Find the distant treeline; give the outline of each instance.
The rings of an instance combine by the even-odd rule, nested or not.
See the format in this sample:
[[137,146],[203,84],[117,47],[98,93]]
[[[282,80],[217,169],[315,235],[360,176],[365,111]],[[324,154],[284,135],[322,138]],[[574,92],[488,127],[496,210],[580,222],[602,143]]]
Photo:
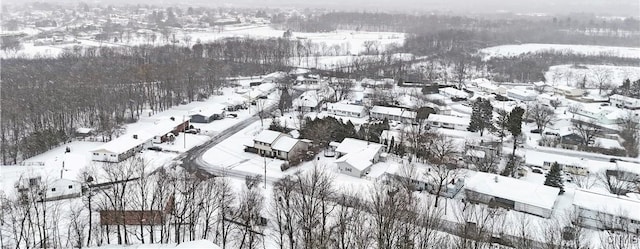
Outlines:
[[286,69],[285,62],[296,55],[296,43],[285,39],[256,40],[248,39],[230,39],[207,44],[197,44],[190,48],[168,46],[162,47],[147,46],[120,48],[111,47],[78,49],[67,51],[57,58],[13,59],[2,59],[2,81],[0,143],[3,164],[10,164],[43,152],[68,139],[76,127],[94,127],[104,138],[109,139],[124,122],[135,120],[141,111],[148,108],[158,111],[165,110],[182,102],[205,98],[215,93],[223,85],[225,76],[254,75]]

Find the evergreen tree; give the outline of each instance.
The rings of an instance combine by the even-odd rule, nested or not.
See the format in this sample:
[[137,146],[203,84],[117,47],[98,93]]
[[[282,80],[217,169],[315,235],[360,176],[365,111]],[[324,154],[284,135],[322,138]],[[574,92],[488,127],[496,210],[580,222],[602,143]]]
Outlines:
[[564,194],[564,188],[561,169],[559,164],[555,161],[551,166],[550,171],[546,174],[546,178],[544,184],[544,185],[554,187],[556,187],[560,189],[560,194]]
[[515,154],[515,151],[517,147],[517,137],[521,135],[522,131],[522,118],[525,110],[519,107],[515,107],[509,114],[509,116],[507,122],[507,128],[512,135],[513,137],[513,150],[512,154],[516,155]]
[[493,107],[490,101],[482,98],[477,98],[473,103],[472,109],[472,113],[468,130],[472,132],[479,131],[481,136],[483,136],[484,131],[493,127],[492,124],[493,111]]

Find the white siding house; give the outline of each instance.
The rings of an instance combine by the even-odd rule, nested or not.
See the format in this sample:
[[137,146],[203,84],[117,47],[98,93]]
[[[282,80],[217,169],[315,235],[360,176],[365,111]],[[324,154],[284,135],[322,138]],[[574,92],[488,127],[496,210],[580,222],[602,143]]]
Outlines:
[[559,192],[559,188],[554,188],[540,184],[536,184],[512,178],[482,172],[478,172],[467,179],[465,183],[465,194],[467,199],[471,201],[485,203],[492,205],[540,216],[546,218],[551,216]]
[[427,123],[432,127],[445,128],[449,129],[462,130],[467,130],[471,119],[461,117],[446,115],[434,114],[430,114],[427,119]]
[[610,194],[597,193],[586,190],[576,189],[573,201],[573,205],[577,210],[582,220],[581,224],[588,228],[626,231],[631,233],[640,234],[640,201],[636,199],[632,199],[624,196],[618,196]]
[[142,150],[152,146],[154,135],[142,131],[138,131],[130,135],[125,135],[117,138],[91,151],[93,161],[110,162],[120,162],[132,156],[136,153]]
[[581,89],[576,88],[564,85],[560,85],[555,87],[554,90],[555,93],[561,94],[567,97],[578,97],[583,95],[584,93],[585,92]]
[[256,150],[257,148],[257,154],[270,157],[276,157],[276,152],[272,149],[272,145],[280,138],[284,136],[290,136],[287,134],[281,133],[276,131],[268,130],[262,130],[254,139],[254,143],[253,145]]
[[531,101],[535,101],[538,95],[537,93],[531,90],[518,89],[514,88],[515,89],[508,89],[506,93],[509,98],[526,102]]
[[372,165],[380,161],[380,156],[384,150],[384,145],[351,138],[346,138],[337,146],[336,151],[338,158],[335,162],[338,168],[341,173],[357,177],[361,177],[368,174]]
[[350,104],[340,103],[327,103],[326,106],[326,110],[329,114],[339,116],[351,117],[360,118],[366,116],[364,106]]
[[625,96],[617,94],[616,94],[609,97],[611,104],[616,106],[620,108],[635,109],[640,109],[640,99]]
[[57,200],[78,197],[82,195],[82,183],[78,181],[71,180],[65,179],[57,179],[47,185],[46,195],[44,200],[47,201]]
[[416,118],[417,113],[413,111],[408,110],[401,108],[394,107],[374,106],[370,111],[370,117],[372,118],[381,120],[385,119],[407,123],[412,123]]

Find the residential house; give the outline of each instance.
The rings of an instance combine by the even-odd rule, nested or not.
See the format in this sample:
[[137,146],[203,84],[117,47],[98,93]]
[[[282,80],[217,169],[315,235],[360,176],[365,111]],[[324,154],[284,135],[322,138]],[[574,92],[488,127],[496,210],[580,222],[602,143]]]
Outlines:
[[603,168],[610,168],[615,164],[610,162],[592,160],[588,159],[549,153],[532,150],[527,150],[525,153],[525,165],[529,166],[538,167],[549,170],[552,164],[557,162],[564,172],[576,175],[586,176],[592,172],[595,172]]
[[390,121],[392,120],[407,123],[412,123],[415,121],[417,113],[413,111],[408,110],[401,108],[393,107],[375,106],[371,109],[369,114],[371,118],[375,119],[382,120],[386,119]]
[[154,135],[153,139],[153,143],[163,143],[168,141],[172,141],[180,132],[183,132],[189,128],[190,124],[190,120],[179,120],[173,117],[163,117],[155,120],[153,124],[149,124],[145,129],[145,132]]
[[526,102],[531,101],[535,101],[538,95],[535,91],[531,90],[515,88],[507,90],[507,97],[512,99],[521,101]]
[[585,94],[584,90],[573,87],[568,86],[564,85],[560,85],[555,87],[554,88],[554,92],[558,94],[561,94],[567,97],[579,97]]
[[469,93],[465,92],[466,91],[460,90],[452,87],[448,87],[446,88],[441,88],[437,91],[441,94],[440,95],[451,98],[465,99],[469,98]]
[[209,106],[205,108],[197,108],[191,111],[195,113],[195,114],[190,115],[190,122],[195,123],[209,123],[215,120],[219,120],[224,118],[226,114],[225,110],[226,106],[218,104],[214,104],[216,105]]
[[614,105],[619,108],[624,108],[631,109],[633,110],[640,109],[640,99],[625,96],[617,94],[613,94],[615,95],[610,96],[609,99],[612,105]]
[[316,90],[311,90],[303,93],[297,98],[292,100],[292,105],[295,110],[299,111],[308,112],[312,112],[317,111],[320,105],[323,100],[320,92]]
[[636,193],[640,192],[640,164],[618,160],[615,163],[615,167],[611,167],[605,170],[605,174],[612,186],[614,194],[626,194],[630,192]]
[[92,154],[92,161],[111,162],[120,162],[147,148],[152,146],[154,135],[143,131],[137,131],[130,134],[119,137],[90,151]]
[[627,114],[624,111],[610,106],[603,106],[597,103],[591,103],[587,104],[582,104],[578,109],[576,114],[588,119],[586,120],[599,125],[617,125],[619,118],[623,117]]
[[368,176],[372,178],[378,179],[385,183],[389,183],[393,181],[398,181],[402,183],[411,183],[416,191],[426,191],[432,194],[438,194],[443,197],[452,198],[459,193],[463,187],[465,182],[463,177],[451,177],[445,180],[446,186],[442,189],[440,189],[440,194],[438,191],[439,185],[433,180],[438,178],[435,172],[429,167],[417,167],[409,164],[390,163],[381,165],[381,167],[371,170],[371,172]]
[[481,91],[492,94],[498,94],[503,95],[507,94],[507,90],[505,87],[497,85],[491,82],[488,81],[478,82],[477,85],[478,89]]
[[578,214],[581,219],[580,225],[587,228],[611,230],[627,232],[636,234],[640,234],[640,200],[629,198],[625,196],[619,196],[610,194],[598,193],[582,189],[576,189],[573,199],[573,206],[578,210]]
[[328,103],[324,106],[326,106],[326,111],[330,114],[332,115],[341,116],[359,118],[366,116],[364,106],[351,104],[341,103]]
[[49,201],[65,199],[78,197],[82,196],[82,183],[78,181],[66,179],[54,179],[51,183],[47,185],[46,193],[44,199],[45,201]]
[[262,156],[278,158],[284,160],[290,160],[297,154],[307,150],[310,141],[306,140],[295,139],[291,135],[271,130],[262,130],[253,140],[250,144],[244,145],[248,148],[247,151],[253,151]]
[[384,145],[367,141],[350,138],[345,138],[336,148],[336,154],[338,158],[335,162],[340,172],[349,175],[356,177],[361,177],[368,174],[372,165],[380,161],[381,155],[384,151]]
[[552,214],[560,189],[539,184],[532,183],[518,179],[492,174],[480,172],[476,172],[475,174],[465,180],[465,195],[467,200],[474,202],[486,203],[491,206],[495,206],[540,216],[546,218],[550,218]]
[[430,114],[427,118],[427,123],[432,127],[460,130],[466,131],[468,128],[470,122],[470,118],[466,118],[448,115]]

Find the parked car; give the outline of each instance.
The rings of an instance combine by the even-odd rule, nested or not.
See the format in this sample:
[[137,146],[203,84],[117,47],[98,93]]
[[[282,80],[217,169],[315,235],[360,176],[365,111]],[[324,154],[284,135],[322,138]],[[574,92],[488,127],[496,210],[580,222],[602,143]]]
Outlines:
[[539,129],[534,129],[530,131],[530,133],[539,134],[541,133],[541,130]]
[[237,118],[238,115],[234,113],[230,113],[226,115],[228,116],[226,117],[231,118]]
[[200,129],[189,129],[184,131],[186,132],[184,133],[192,134],[196,134],[200,133]]
[[533,173],[542,174],[543,174],[542,170],[538,168],[533,168],[532,171]]

